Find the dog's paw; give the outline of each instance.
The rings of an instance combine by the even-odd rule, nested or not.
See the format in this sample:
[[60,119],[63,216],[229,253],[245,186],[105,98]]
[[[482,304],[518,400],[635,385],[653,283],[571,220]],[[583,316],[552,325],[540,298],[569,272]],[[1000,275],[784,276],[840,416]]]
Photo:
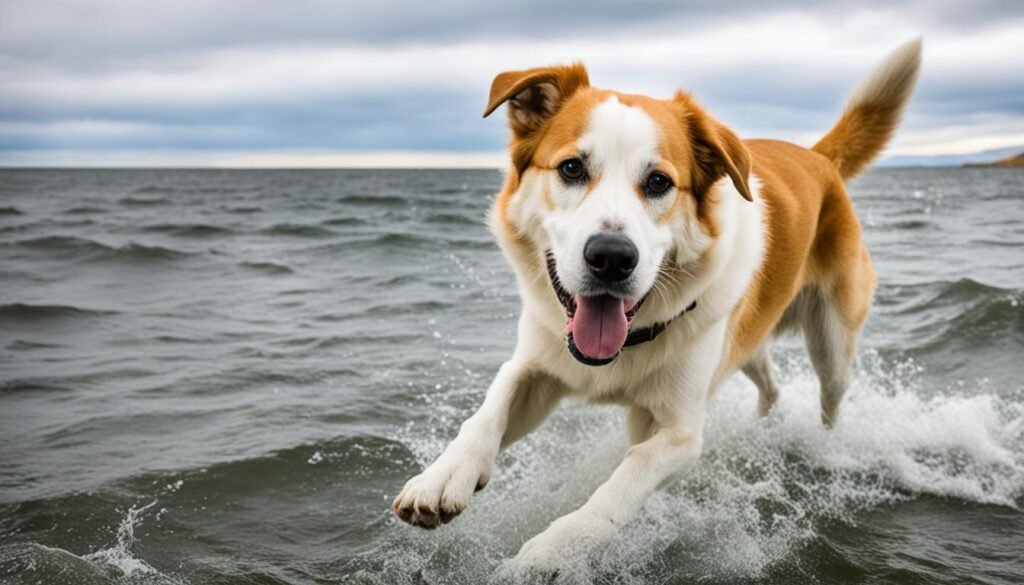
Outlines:
[[579,510],[556,520],[544,531],[525,543],[510,564],[517,570],[532,573],[544,573],[553,574],[566,565],[578,563],[598,546],[608,541],[614,533],[616,527],[609,519]]
[[473,492],[483,488],[488,478],[487,471],[470,459],[443,456],[422,473],[409,480],[392,504],[392,509],[399,518],[413,525],[428,529],[432,529],[449,522],[461,513],[466,507]]

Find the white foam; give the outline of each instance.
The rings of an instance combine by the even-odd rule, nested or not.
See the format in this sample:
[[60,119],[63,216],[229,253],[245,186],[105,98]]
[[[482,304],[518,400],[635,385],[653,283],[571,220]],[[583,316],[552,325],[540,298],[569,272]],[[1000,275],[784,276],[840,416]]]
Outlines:
[[[829,432],[820,425],[817,381],[802,357],[782,365],[780,402],[768,419],[756,418],[756,389],[740,375],[730,380],[716,396],[711,409],[701,464],[682,481],[652,496],[639,519],[628,526],[601,554],[560,573],[559,582],[588,582],[606,571],[616,575],[615,582],[650,582],[665,554],[682,555],[694,581],[705,575],[756,577],[815,536],[815,524],[826,519],[854,523],[858,511],[927,494],[1018,509],[1024,492],[1024,407],[1020,389],[998,392],[981,382],[972,388],[930,389],[912,361],[887,367],[871,351],[866,353],[844,402],[839,427]],[[362,560],[387,560],[361,575],[382,582],[403,581],[419,571],[426,582],[481,582],[520,545],[560,515],[577,508],[610,473],[626,448],[623,412],[617,408],[572,404],[562,408],[544,427],[502,455],[488,488],[476,495],[464,515],[439,531],[423,532],[393,521],[385,544]],[[428,426],[409,426],[400,437],[425,465],[440,453],[467,412],[442,407]],[[447,391],[456,402],[464,402],[467,389]],[[431,404],[445,404],[444,397],[432,396]]]
[[133,556],[131,549],[135,542],[134,530],[137,525],[141,523],[141,515],[152,507],[158,502],[155,500],[144,506],[138,507],[131,507],[127,512],[118,527],[116,543],[109,548],[86,555],[82,558],[102,568],[113,571],[120,576],[133,580],[137,580],[141,577],[159,577],[158,581],[162,583],[174,582],[144,561]]
[[[93,582],[116,583],[123,585],[183,585],[182,581],[161,573],[146,562],[133,556],[132,549],[136,542],[135,529],[141,522],[142,514],[157,504],[156,500],[144,506],[129,508],[118,527],[116,541],[112,546],[84,556],[80,556],[66,550],[33,543],[24,543],[0,546],[0,566],[7,565],[6,569],[18,576],[17,583]],[[2,576],[6,573],[0,572],[0,581],[6,583]],[[165,513],[167,509],[161,509],[157,515]]]

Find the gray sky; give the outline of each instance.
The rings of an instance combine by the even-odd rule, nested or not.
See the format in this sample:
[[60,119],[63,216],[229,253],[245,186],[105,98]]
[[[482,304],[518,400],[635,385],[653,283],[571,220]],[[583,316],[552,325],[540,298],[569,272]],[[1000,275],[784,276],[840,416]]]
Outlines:
[[589,66],[593,85],[665,97],[679,87],[693,91],[717,117],[746,137],[776,137],[809,145],[830,127],[851,87],[890,50],[915,36],[924,36],[925,56],[921,85],[890,154],[944,154],[1024,144],[1024,2],[791,1],[772,3],[751,0],[558,3],[552,0],[521,0],[495,7],[479,0],[395,1],[256,0],[149,2],[134,0],[3,0],[0,13],[0,165],[201,165],[205,166],[500,165],[506,135],[502,115],[480,120],[491,78],[500,71],[577,60]]

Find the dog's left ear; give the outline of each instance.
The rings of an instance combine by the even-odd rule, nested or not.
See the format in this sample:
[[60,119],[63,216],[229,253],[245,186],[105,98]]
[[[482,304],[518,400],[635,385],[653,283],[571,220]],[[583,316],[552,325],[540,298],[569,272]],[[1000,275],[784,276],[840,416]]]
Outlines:
[[509,126],[517,137],[523,138],[541,128],[548,119],[555,114],[564,102],[579,89],[589,86],[589,78],[586,70],[582,64],[575,63],[567,66],[556,66],[500,73],[492,82],[488,103],[483,115],[487,117],[503,103],[509,102]]
[[753,200],[749,184],[751,161],[750,154],[737,135],[728,128],[707,114],[689,95],[677,94],[676,100],[684,102],[687,112],[687,125],[690,132],[696,167],[693,178],[693,186],[695,193],[703,193],[722,177],[728,175],[738,192],[748,201]]

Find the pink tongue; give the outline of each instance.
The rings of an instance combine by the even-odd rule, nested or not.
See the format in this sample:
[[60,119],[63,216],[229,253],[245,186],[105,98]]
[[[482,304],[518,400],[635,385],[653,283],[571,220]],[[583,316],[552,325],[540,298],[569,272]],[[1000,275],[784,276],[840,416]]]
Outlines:
[[608,294],[592,297],[575,296],[576,310],[570,325],[576,347],[586,356],[595,359],[607,359],[613,357],[623,348],[628,332],[628,324],[625,314],[624,301]]

